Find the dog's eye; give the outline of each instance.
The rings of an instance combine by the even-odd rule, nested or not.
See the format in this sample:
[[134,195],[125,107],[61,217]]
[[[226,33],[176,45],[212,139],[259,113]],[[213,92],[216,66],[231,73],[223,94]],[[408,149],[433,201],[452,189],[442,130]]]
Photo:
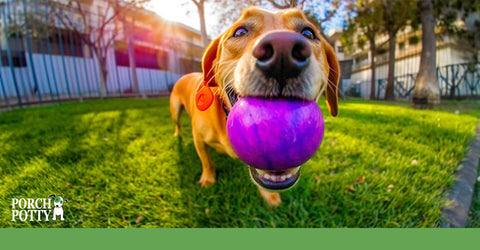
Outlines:
[[249,32],[243,27],[238,27],[234,32],[233,37],[240,37],[245,35]]
[[308,27],[307,27],[303,29],[301,33],[304,37],[308,38],[313,40],[317,38],[316,37],[312,29]]

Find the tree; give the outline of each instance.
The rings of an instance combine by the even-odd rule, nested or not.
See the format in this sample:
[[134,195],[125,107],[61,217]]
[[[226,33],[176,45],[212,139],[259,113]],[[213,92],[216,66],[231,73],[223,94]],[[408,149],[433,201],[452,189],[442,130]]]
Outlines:
[[200,30],[202,38],[203,44],[206,48],[208,46],[209,42],[208,36],[207,35],[205,19],[205,4],[206,0],[191,0],[195,5],[197,8],[199,17],[200,25]]
[[218,16],[218,21],[216,25],[213,25],[213,33],[219,33],[224,30],[226,26],[234,22],[241,14],[243,10],[248,7],[255,6],[270,9],[280,9],[295,8],[303,10],[310,21],[319,28],[320,31],[324,36],[321,25],[332,19],[336,14],[340,4],[341,0],[324,0],[320,1],[310,0],[258,0],[236,1],[231,1],[211,0],[207,2],[212,3],[212,13]]
[[418,5],[422,28],[422,47],[419,71],[415,80],[415,84],[413,94],[413,101],[414,107],[422,109],[426,108],[430,108],[440,103],[440,92],[436,75],[436,47],[435,26],[434,9],[432,0],[419,0]]
[[[433,0],[435,17],[437,20],[440,31],[440,35],[452,35],[458,38],[458,43],[468,46],[478,51],[480,47],[480,21],[477,14],[480,13],[480,2],[471,0],[467,1],[463,0],[452,0],[448,1],[440,0]],[[479,53],[471,53],[470,61],[475,64],[480,62]]]
[[132,93],[138,93],[139,89],[138,79],[137,74],[136,68],[135,53],[134,38],[133,38],[135,23],[135,15],[131,15],[130,19],[128,22],[125,16],[122,16],[118,19],[120,19],[123,27],[123,33],[126,37],[128,56],[129,62],[130,74],[132,86],[131,85],[132,90]]
[[218,18],[218,22],[212,24],[209,34],[215,36],[221,33],[239,17],[244,9],[253,6],[261,6],[261,0],[234,1],[209,0],[212,5],[212,14],[214,13]]
[[[469,71],[477,71],[476,66],[480,61],[478,50],[480,49],[480,21],[478,18],[478,13],[480,13],[480,2],[478,1],[452,0],[450,1],[434,0],[434,10],[438,25],[439,30],[438,34],[440,39],[445,35],[455,37],[457,45],[466,49],[469,53],[470,57],[465,59],[467,60]],[[453,98],[458,84],[452,83],[450,89],[450,97]]]
[[349,5],[348,9],[354,13],[354,17],[348,20],[349,24],[344,32],[344,40],[353,39],[361,33],[369,42],[370,56],[371,79],[370,98],[372,100],[376,99],[375,89],[376,75],[376,67],[375,62],[376,50],[376,38],[382,31],[381,29],[383,24],[382,13],[383,10],[377,1],[363,1],[352,1]]
[[273,0],[269,0],[267,1],[275,7],[275,8],[279,9],[296,8],[303,9],[303,8],[305,1],[306,0],[276,0],[278,1]]
[[82,42],[86,45],[95,56],[100,74],[100,93],[102,97],[107,96],[107,88],[106,86],[108,74],[107,63],[107,56],[120,31],[114,23],[121,18],[124,18],[126,14],[147,2],[147,0],[131,0],[127,1],[107,0],[102,0],[102,6],[97,9],[91,9],[93,1],[73,0],[69,0],[64,4],[53,0],[49,0],[48,5],[53,8],[57,19],[66,27],[70,29],[81,38]]
[[389,56],[388,69],[387,84],[385,94],[385,100],[394,100],[394,84],[395,66],[396,44],[396,36],[399,31],[408,24],[408,23],[413,17],[414,12],[415,14],[416,2],[418,0],[373,0],[376,1],[380,1],[383,11],[382,10],[383,28],[388,35],[389,51]]
[[[437,25],[439,31],[438,36],[448,35],[456,37],[459,45],[466,48],[471,48],[473,51],[472,56],[469,60],[473,66],[479,62],[478,53],[478,49],[480,46],[480,21],[475,20],[472,25],[468,25],[467,20],[470,15],[479,11],[480,5],[479,1],[474,1],[454,0],[450,1],[434,0],[419,0],[418,4],[419,18],[422,25],[422,50],[420,68],[416,78],[413,96],[413,103],[415,108],[431,108],[440,103],[440,92],[436,76],[436,42],[435,25]],[[450,91],[450,97],[455,97],[455,90],[457,85],[452,84]]]
[[323,37],[328,38],[328,37],[324,32],[322,25],[332,19],[336,14],[337,10],[340,6],[340,0],[325,0],[321,1],[305,0],[267,0],[266,2],[270,4],[277,9],[282,9],[295,8],[303,10],[307,18],[312,23],[316,26]]

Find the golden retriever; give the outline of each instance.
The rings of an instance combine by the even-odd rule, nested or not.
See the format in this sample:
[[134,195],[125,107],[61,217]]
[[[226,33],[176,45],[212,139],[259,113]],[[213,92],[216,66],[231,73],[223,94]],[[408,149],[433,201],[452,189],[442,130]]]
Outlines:
[[[202,164],[202,172],[199,182],[203,186],[212,185],[216,180],[215,167],[206,148],[211,147],[236,159],[237,157],[231,146],[227,136],[226,121],[228,111],[232,108],[238,96],[252,96],[270,98],[288,98],[308,100],[317,100],[325,90],[328,108],[332,116],[337,116],[337,92],[339,80],[339,64],[332,48],[321,36],[313,24],[307,20],[302,11],[295,9],[279,11],[275,13],[257,8],[248,8],[232,26],[211,42],[203,55],[202,65],[203,73],[191,73],[184,76],[175,84],[170,97],[170,109],[173,121],[176,125],[175,136],[180,134],[179,117],[184,108],[191,117],[194,146]],[[280,194],[262,188],[262,183],[255,181],[259,188],[260,194],[270,205],[275,206],[281,203]],[[294,178],[298,170],[292,173]]]

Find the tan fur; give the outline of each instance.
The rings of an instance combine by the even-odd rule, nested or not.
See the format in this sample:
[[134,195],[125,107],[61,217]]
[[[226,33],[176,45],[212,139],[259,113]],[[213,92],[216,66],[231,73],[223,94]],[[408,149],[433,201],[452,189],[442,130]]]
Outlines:
[[[214,148],[219,152],[228,154],[231,158],[237,158],[228,140],[226,128],[226,116],[221,105],[223,99],[228,108],[232,108],[225,92],[233,87],[240,96],[259,95],[278,95],[278,89],[266,89],[268,79],[255,69],[252,49],[255,43],[261,35],[271,31],[284,30],[299,32],[298,27],[307,26],[312,28],[319,39],[318,41],[309,41],[312,51],[308,68],[297,78],[290,81],[285,89],[284,95],[312,100],[317,100],[326,88],[327,103],[332,116],[337,116],[337,92],[339,77],[339,69],[338,62],[330,45],[323,40],[318,32],[301,11],[297,10],[287,10],[274,13],[256,8],[248,8],[243,14],[230,28],[212,42],[205,51],[202,62],[203,73],[193,73],[183,76],[175,85],[171,94],[170,109],[172,118],[176,125],[175,136],[181,132],[178,121],[182,109],[186,110],[191,117],[193,138],[195,147],[202,164],[202,174],[199,182],[202,187],[212,185],[215,181],[215,168],[207,151],[207,146]],[[195,94],[204,80],[211,86],[215,93],[213,104],[205,111],[198,110],[195,105]],[[271,192],[258,188],[261,195],[271,206],[277,206],[282,202],[279,193]],[[249,26],[249,33],[242,39],[230,39],[238,26]]]

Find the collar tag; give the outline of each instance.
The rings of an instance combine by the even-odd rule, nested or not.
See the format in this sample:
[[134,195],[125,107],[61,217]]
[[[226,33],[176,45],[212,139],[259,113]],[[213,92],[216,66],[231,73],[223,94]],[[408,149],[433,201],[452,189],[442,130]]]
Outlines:
[[204,111],[208,109],[211,105],[213,103],[214,95],[207,82],[205,81],[204,80],[197,91],[195,98],[195,103],[197,107],[200,111]]

